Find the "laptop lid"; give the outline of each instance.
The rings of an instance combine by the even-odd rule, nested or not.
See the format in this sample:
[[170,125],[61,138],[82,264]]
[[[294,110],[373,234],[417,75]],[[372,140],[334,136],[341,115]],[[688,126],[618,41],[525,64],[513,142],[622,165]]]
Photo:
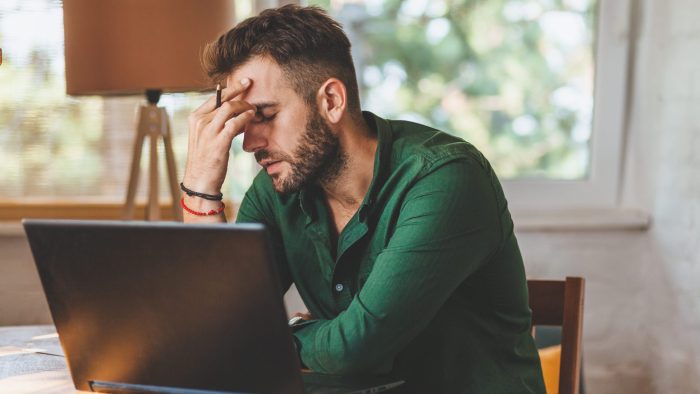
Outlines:
[[76,388],[90,391],[90,382],[108,382],[225,391],[303,393],[299,364],[293,344],[265,230],[262,225],[185,225],[181,223],[41,220],[24,220],[24,225],[45,293]]

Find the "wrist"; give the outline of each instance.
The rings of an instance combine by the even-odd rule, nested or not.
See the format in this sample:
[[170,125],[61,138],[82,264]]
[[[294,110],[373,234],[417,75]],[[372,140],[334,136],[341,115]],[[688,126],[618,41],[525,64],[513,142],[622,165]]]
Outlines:
[[182,192],[183,201],[188,208],[194,211],[200,212],[204,212],[217,211],[221,208],[223,202],[217,201],[209,200],[194,196],[189,196]]
[[221,194],[222,182],[215,182],[207,181],[196,179],[191,179],[186,176],[183,180],[182,183],[185,187],[193,191],[200,193],[212,195],[217,195]]
[[206,200],[215,201],[223,201],[223,193],[214,194],[210,194],[198,192],[190,189],[185,186],[181,181],[180,186],[181,191],[185,193],[187,196],[194,197],[198,197]]

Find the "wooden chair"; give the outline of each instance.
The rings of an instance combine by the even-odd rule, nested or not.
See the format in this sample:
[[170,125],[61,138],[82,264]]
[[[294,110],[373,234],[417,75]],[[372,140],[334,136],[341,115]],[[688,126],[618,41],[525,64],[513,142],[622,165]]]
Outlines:
[[528,280],[529,298],[529,303],[532,313],[533,335],[535,326],[541,325],[562,326],[561,355],[559,377],[559,394],[578,394],[580,382],[582,329],[585,280],[579,277],[567,277],[565,281],[553,280]]

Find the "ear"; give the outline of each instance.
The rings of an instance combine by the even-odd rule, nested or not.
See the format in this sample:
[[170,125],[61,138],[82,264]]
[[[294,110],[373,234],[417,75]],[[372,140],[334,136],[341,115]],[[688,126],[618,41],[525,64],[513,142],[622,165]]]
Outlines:
[[317,102],[320,115],[330,124],[338,124],[343,117],[347,106],[347,93],[346,88],[343,82],[336,78],[330,78],[320,87],[317,93]]

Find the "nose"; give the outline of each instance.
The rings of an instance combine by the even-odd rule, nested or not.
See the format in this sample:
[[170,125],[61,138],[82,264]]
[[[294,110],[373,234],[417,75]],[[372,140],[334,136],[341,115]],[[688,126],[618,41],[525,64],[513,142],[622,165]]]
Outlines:
[[252,124],[248,124],[243,134],[243,142],[242,146],[244,151],[252,153],[264,148],[267,146],[267,138],[266,134],[265,127],[261,127],[257,125]]

